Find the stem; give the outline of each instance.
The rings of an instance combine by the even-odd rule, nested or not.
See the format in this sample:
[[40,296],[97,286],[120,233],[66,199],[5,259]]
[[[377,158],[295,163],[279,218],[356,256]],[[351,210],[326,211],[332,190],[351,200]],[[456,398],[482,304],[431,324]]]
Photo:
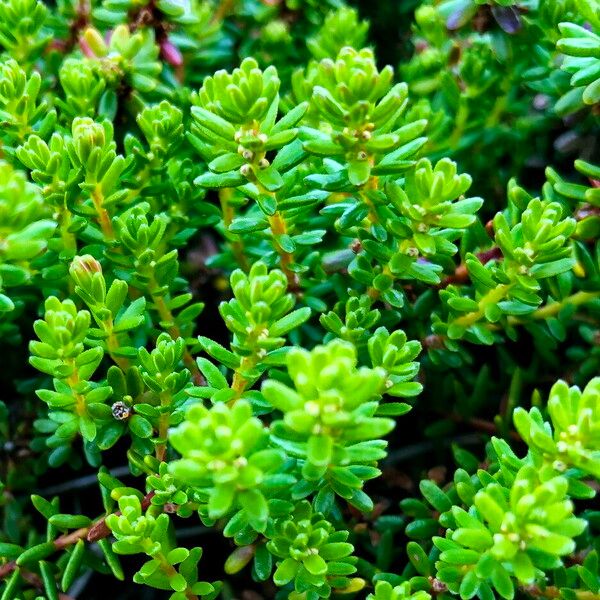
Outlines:
[[85,398],[82,394],[74,391],[74,389],[80,382],[78,369],[75,365],[75,359],[71,359],[69,362],[73,367],[73,373],[66,379],[66,383],[68,384],[75,399],[75,403],[76,411],[77,415],[82,416],[87,413],[87,408]]
[[[294,260],[293,253],[289,253],[281,247],[275,236],[287,234],[287,224],[284,217],[280,211],[276,211],[274,214],[268,217],[269,224],[274,238],[274,246],[280,257],[280,265],[281,269],[285,274],[288,280],[288,289],[297,291],[299,282],[298,277],[294,272],[290,270],[290,266],[294,264]],[[261,194],[270,195],[277,205],[276,197],[274,193],[266,189],[260,182],[256,181],[255,184]]]
[[[151,297],[159,315],[161,321],[166,322],[166,329],[173,339],[183,337],[179,328],[176,324],[172,313],[165,301],[163,296],[156,294],[156,292],[150,292]],[[195,361],[186,346],[183,355],[183,361],[185,365],[190,371],[195,384],[199,386],[207,385]]]
[[[377,214],[376,209],[372,202],[364,192],[364,190],[378,190],[378,176],[370,176],[368,180],[359,191],[362,201],[368,206],[369,210],[368,219],[374,224],[379,223],[379,218]],[[370,286],[366,289],[366,293],[370,299],[374,302],[380,298],[381,294],[380,290]],[[386,274],[392,278],[395,284],[395,278],[392,274],[387,265],[382,268],[382,274]],[[371,166],[373,166],[373,161],[371,161]]]
[[[600,291],[590,292],[584,291],[580,291],[564,299],[560,302],[555,302],[551,304],[548,304],[538,309],[527,317],[538,320],[542,320],[551,317],[555,315],[568,305],[580,306],[600,297]],[[522,324],[526,322],[517,317],[509,317],[509,323],[514,324]]]
[[98,216],[98,221],[103,233],[108,240],[114,240],[115,238],[113,227],[108,212],[103,206],[104,198],[103,194],[99,185],[97,185],[92,192],[91,197]]
[[61,238],[64,249],[77,251],[77,245],[75,235],[67,230],[71,224],[72,214],[64,204],[59,209],[58,221]]
[[235,370],[233,377],[231,388],[235,393],[235,396],[228,402],[231,407],[242,395],[250,382],[242,375],[242,372],[253,368],[257,362],[257,358],[256,354],[251,354],[253,355],[243,357],[239,368]]
[[107,343],[107,349],[112,360],[125,372],[129,366],[129,360],[124,357],[118,357],[115,353],[120,347],[117,337],[113,330],[113,321],[111,319],[104,324],[104,331],[108,334]]
[[[508,102],[508,94],[505,95],[496,98],[493,108],[490,112],[485,124],[485,128],[488,129],[497,126]],[[507,86],[505,85],[505,91]]]
[[236,394],[234,398],[232,399],[231,403],[233,403],[242,395],[245,390],[247,384],[247,380],[242,376],[240,372],[236,370],[234,373],[231,388]]
[[238,264],[244,272],[248,272],[250,267],[245,252],[243,243],[239,235],[230,233],[226,233],[235,215],[234,207],[230,204],[229,200],[233,195],[233,188],[224,188],[219,191],[219,198],[222,210],[223,222],[227,237],[230,237],[230,244],[232,252]]
[[213,15],[211,22],[213,24],[220,23],[232,10],[235,4],[235,0],[221,0],[216,10]]
[[[294,259],[293,254],[284,250],[275,238],[275,247],[280,257],[280,265],[288,280],[288,287],[293,290],[298,288],[298,278],[296,274],[290,270],[290,266],[294,264]],[[275,214],[269,217],[269,223],[274,236],[286,234],[287,232],[287,225],[281,212],[277,211]]]
[[[160,440],[166,440],[156,446],[156,457],[160,462],[164,461],[167,449],[166,442],[168,431],[170,414],[166,411],[161,413],[159,420],[159,426],[158,435]],[[160,397],[161,408],[166,409],[172,401],[171,396],[165,392],[161,392]]]
[[366,292],[369,297],[370,298],[374,301],[378,300],[380,296],[380,291],[373,287],[369,287]]
[[[87,527],[81,528],[67,534],[62,535],[53,542],[56,551],[63,550],[68,547],[75,544],[80,540],[85,540],[91,543],[107,537],[112,533],[106,524],[106,519],[108,515],[104,515]],[[11,573],[17,569],[16,561],[11,561],[3,565],[0,565],[0,579],[8,577]],[[142,499],[141,504],[142,509],[145,510],[150,506],[152,498],[156,493],[152,490]],[[113,514],[121,515],[121,511],[117,511]]]
[[504,298],[509,290],[510,286],[502,284],[489,292],[479,300],[479,310],[468,313],[456,319],[453,323],[465,328],[467,328],[477,322],[485,313],[485,309],[486,305],[497,303]]
[[461,104],[457,112],[455,123],[455,128],[448,142],[448,147],[452,148],[457,147],[459,143],[462,136],[465,130],[465,127],[468,121],[469,112],[467,104],[465,102],[461,102]]
[[[560,302],[556,302],[543,306],[527,316],[527,319],[511,316],[507,317],[509,325],[523,325],[527,323],[529,319],[538,320],[549,318],[555,315],[566,306],[570,304],[575,306],[579,306],[598,298],[600,298],[600,291],[591,292],[581,291],[566,298]],[[422,340],[422,343],[425,348],[432,348],[443,347],[443,342],[444,336],[433,334]],[[476,311],[465,315],[453,322],[463,324],[458,321],[469,321],[469,325],[472,324],[484,314],[480,311]],[[492,330],[497,330],[502,328],[496,324],[486,323],[487,327]],[[484,299],[490,297],[491,293],[484,297]],[[479,315],[476,319],[473,315]],[[461,325],[467,328],[468,325]]]

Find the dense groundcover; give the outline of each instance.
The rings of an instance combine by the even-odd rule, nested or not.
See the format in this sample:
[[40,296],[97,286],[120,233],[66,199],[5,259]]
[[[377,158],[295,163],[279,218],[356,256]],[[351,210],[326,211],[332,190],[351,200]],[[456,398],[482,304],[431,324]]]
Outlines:
[[335,0],[0,0],[0,600],[240,599],[501,600],[600,600],[600,377],[600,71],[600,3],[595,0],[369,0],[347,4]]

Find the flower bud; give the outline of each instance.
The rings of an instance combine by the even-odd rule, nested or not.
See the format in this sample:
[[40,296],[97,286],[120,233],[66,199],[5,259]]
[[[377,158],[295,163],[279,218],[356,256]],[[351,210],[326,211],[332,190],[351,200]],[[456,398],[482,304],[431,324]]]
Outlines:
[[106,142],[106,133],[102,125],[93,121],[91,118],[86,117],[84,118],[78,118],[74,119],[72,128],[73,140],[78,158],[82,163],[86,161],[94,147],[104,147]]
[[77,285],[84,289],[89,289],[94,276],[97,273],[102,273],[102,268],[100,263],[92,255],[75,256],[69,268],[70,275]]
[[108,52],[108,48],[104,40],[101,35],[96,29],[88,28],[84,33],[80,43],[85,54],[86,47],[90,49],[93,54],[99,57],[105,56]]

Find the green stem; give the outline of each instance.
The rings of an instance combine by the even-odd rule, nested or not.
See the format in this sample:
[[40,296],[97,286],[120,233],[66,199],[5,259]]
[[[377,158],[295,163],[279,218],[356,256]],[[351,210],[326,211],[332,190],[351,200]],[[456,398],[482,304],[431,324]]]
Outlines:
[[[275,247],[280,257],[280,267],[287,277],[289,289],[295,289],[298,285],[298,280],[297,276],[290,268],[294,263],[294,259],[293,254],[284,250],[275,238],[274,243]],[[281,212],[277,211],[275,214],[269,217],[269,222],[273,236],[287,234],[287,224]]]
[[66,205],[62,205],[59,209],[58,220],[61,239],[65,250],[72,250],[75,254],[77,251],[77,246],[76,239],[73,233],[68,230],[71,224],[72,216]]
[[479,300],[479,309],[470,313],[465,314],[453,321],[453,324],[455,324],[465,328],[465,329],[479,321],[484,316],[486,305],[494,304],[505,298],[511,286],[502,284],[490,291]]
[[[171,311],[168,307],[162,295],[158,294],[154,291],[150,291],[151,298],[158,313],[160,320],[165,323],[166,330],[174,340],[178,338],[183,337],[179,328]],[[201,386],[205,385],[206,383],[194,359],[186,346],[184,350],[183,361],[186,367],[190,370],[193,379],[196,385]],[[156,287],[153,284],[152,288]]]
[[[564,299],[560,302],[555,302],[544,306],[538,309],[530,315],[528,315],[528,319],[542,320],[557,315],[566,305],[580,306],[600,297],[600,291],[590,292],[584,291],[580,291]],[[509,324],[522,324],[527,322],[517,317],[509,317]]]
[[235,370],[233,377],[231,388],[235,393],[235,395],[229,403],[230,406],[234,404],[242,395],[250,382],[242,375],[242,371],[246,371],[255,367],[257,362],[257,357],[255,353],[249,356],[243,357],[239,368]]
[[171,395],[166,392],[162,392],[160,395],[160,404],[163,411],[159,418],[159,424],[158,435],[160,440],[165,440],[156,445],[156,458],[161,462],[165,460],[167,446],[166,445],[166,441],[168,432],[170,417],[169,411],[164,410],[171,404],[172,400]]
[[104,196],[99,185],[96,185],[91,195],[92,200],[98,216],[98,221],[102,231],[104,234],[107,240],[114,240],[115,238],[113,227],[109,214],[103,205],[104,200]]
[[[298,288],[299,281],[297,275],[289,268],[295,263],[293,253],[287,252],[277,241],[276,236],[287,234],[288,230],[287,224],[283,214],[277,210],[274,214],[268,217],[269,224],[274,238],[274,246],[280,258],[280,265],[281,269],[287,277],[289,290],[294,290]],[[260,194],[270,195],[276,203],[276,200],[274,192],[267,190],[259,181],[255,182]]]
[[114,326],[112,318],[103,323],[103,328],[107,336],[107,347],[109,355],[115,364],[125,372],[129,367],[129,361],[127,358],[118,356],[116,353],[121,346],[114,331]]
[[461,104],[457,112],[455,123],[455,128],[448,142],[448,147],[453,148],[457,147],[463,134],[465,130],[466,125],[468,121],[469,112],[468,105],[461,98]]
[[[224,188],[219,191],[219,198],[222,211],[223,223],[226,233],[235,215],[234,208],[229,201],[233,194],[233,188]],[[246,256],[244,246],[239,235],[235,234],[227,233],[226,234],[230,242],[232,252],[238,264],[244,272],[248,272],[250,268],[248,260]]]

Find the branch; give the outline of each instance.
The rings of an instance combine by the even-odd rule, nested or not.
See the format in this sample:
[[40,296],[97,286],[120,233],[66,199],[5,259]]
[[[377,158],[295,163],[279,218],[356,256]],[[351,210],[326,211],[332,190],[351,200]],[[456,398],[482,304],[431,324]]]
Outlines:
[[[53,542],[56,551],[64,549],[76,543],[80,540],[85,540],[92,543],[105,538],[111,534],[111,531],[106,524],[106,519],[108,515],[104,515],[94,523],[87,527],[81,528],[59,537]],[[7,578],[17,567],[16,561],[11,561],[6,564],[0,566],[0,579]],[[156,494],[151,490],[142,500],[141,505],[143,510],[147,509],[151,504],[152,497]],[[113,513],[118,516],[122,514],[120,510]],[[32,582],[23,575],[24,580]],[[30,576],[37,577],[33,572]],[[26,570],[21,573],[28,573]],[[32,585],[38,586],[32,583]]]

